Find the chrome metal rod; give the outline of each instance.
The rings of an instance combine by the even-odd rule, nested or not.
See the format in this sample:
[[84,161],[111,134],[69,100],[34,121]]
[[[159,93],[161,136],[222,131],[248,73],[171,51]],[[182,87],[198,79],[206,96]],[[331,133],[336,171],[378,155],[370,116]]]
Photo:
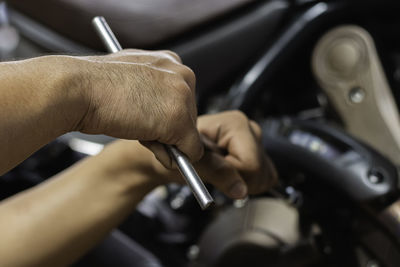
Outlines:
[[[180,172],[196,198],[201,208],[205,209],[211,205],[214,201],[212,197],[190,162],[186,156],[181,152],[173,146],[167,145],[164,147],[166,147],[171,156],[176,162]],[[106,21],[103,17],[95,17],[92,22],[97,32],[101,38],[105,45],[109,51],[114,53],[122,50],[122,48]]]
[[172,146],[166,145],[167,149],[170,153],[170,154],[176,162],[181,174],[190,188],[202,209],[205,209],[211,205],[214,201],[212,197],[209,193],[207,189],[198,175],[193,166],[184,154],[174,147]]
[[114,34],[106,21],[104,17],[98,16],[92,20],[93,25],[99,36],[108,50],[113,53],[123,50],[119,42],[116,38]]

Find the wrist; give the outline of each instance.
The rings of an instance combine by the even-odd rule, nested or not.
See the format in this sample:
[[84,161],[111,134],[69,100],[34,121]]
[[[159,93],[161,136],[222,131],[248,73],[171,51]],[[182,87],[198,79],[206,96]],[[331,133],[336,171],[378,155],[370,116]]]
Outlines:
[[79,58],[68,56],[46,56],[33,59],[35,68],[38,69],[42,76],[42,82],[39,83],[39,86],[44,87],[52,100],[51,105],[53,108],[54,114],[58,117],[59,127],[63,130],[62,134],[72,131],[78,130],[81,122],[85,116],[89,106],[88,94],[86,91],[87,86],[83,85],[84,81],[82,73],[84,66]]
[[153,163],[153,157],[152,153],[142,146],[136,141],[119,140],[105,147],[105,148],[100,154],[93,158],[93,162],[96,167],[104,178],[110,180],[114,183],[119,184],[123,192],[128,193],[143,195],[143,196],[161,184],[162,184],[162,179],[155,169]]

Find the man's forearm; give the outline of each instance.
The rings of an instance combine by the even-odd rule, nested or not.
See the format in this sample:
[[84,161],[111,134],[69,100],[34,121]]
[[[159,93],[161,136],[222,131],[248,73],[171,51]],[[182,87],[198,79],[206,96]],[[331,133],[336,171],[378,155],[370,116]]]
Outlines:
[[[84,113],[84,110],[76,110],[85,106],[79,104],[81,94],[74,91],[72,84],[74,75],[68,66],[68,57],[49,56],[28,60],[0,64],[0,174],[4,173],[16,165],[42,146],[71,129],[78,120],[77,115]],[[71,116],[66,112],[72,109]]]
[[[204,149],[196,125],[197,112],[195,97],[195,75],[189,68],[181,64],[178,56],[172,52],[156,51],[126,50],[111,55],[79,57],[73,56],[49,56],[11,63],[0,63],[0,175],[13,167],[43,145],[67,131],[76,130],[90,134],[104,134],[118,138],[133,140],[152,141],[174,145],[184,153],[194,162],[201,158]],[[169,157],[159,144],[153,151],[166,167],[171,167]]]
[[113,175],[99,168],[99,164],[103,166],[107,165],[110,159],[106,157],[102,159],[100,154],[96,159],[89,159],[43,184],[37,187],[6,200],[0,206],[0,266],[64,266],[70,264],[98,242],[129,213],[136,205],[155,185],[147,176],[133,170],[125,173],[117,173]]

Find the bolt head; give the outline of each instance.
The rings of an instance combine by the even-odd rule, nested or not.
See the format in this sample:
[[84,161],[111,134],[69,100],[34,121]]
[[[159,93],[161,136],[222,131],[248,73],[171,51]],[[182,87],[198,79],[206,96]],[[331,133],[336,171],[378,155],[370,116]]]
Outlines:
[[379,184],[383,182],[384,180],[384,175],[378,170],[372,170],[368,172],[368,180],[373,184]]
[[362,88],[358,87],[355,87],[351,89],[349,93],[349,98],[351,102],[357,104],[363,102],[363,101],[365,98],[365,92]]

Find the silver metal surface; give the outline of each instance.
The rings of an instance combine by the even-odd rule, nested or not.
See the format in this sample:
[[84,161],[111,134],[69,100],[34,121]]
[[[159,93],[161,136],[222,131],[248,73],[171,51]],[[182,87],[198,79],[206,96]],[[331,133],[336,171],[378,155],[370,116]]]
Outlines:
[[166,146],[169,151],[171,155],[176,162],[180,171],[186,182],[188,184],[202,209],[205,209],[212,204],[214,200],[210,194],[190,162],[184,154],[179,151],[179,150],[172,146]]
[[98,16],[92,20],[93,25],[102,41],[110,52],[114,53],[122,50],[122,48],[111,29],[106,21],[104,17]]
[[[171,156],[176,162],[180,172],[196,198],[201,208],[205,209],[211,205],[214,201],[212,197],[190,162],[184,154],[174,147],[166,144],[165,148],[166,147]],[[105,17],[95,17],[92,22],[97,32],[101,38],[108,50],[113,53],[122,50],[122,48],[109,26],[104,18]]]
[[364,100],[366,95],[365,91],[361,88],[360,87],[356,87],[352,89],[351,89],[349,93],[349,97],[350,101],[356,104],[360,103]]

